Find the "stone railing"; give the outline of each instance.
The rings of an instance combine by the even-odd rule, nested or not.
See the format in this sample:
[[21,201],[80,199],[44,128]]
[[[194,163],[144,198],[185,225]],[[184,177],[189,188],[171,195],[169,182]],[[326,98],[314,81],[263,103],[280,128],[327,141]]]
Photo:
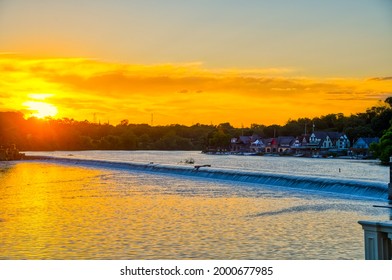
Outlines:
[[359,224],[361,224],[364,231],[365,251],[365,260],[392,260],[392,221],[374,222],[376,221],[359,221]]

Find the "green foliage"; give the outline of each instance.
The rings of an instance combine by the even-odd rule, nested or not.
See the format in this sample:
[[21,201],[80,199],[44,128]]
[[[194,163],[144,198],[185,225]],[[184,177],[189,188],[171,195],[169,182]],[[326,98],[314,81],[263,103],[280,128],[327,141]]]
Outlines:
[[120,145],[122,149],[127,150],[136,150],[137,148],[137,138],[133,131],[128,129],[121,134],[120,139]]
[[[0,145],[16,144],[19,150],[91,150],[95,149],[108,150],[151,150],[155,149],[166,150],[201,150],[207,146],[208,140],[208,136],[218,128],[214,126],[203,125],[197,124],[191,127],[180,125],[158,126],[152,127],[145,124],[131,124],[126,120],[121,121],[121,123],[116,126],[105,124],[90,123],[86,121],[79,122],[72,119],[43,119],[32,118],[25,120],[22,113],[4,112],[0,112]],[[229,124],[224,127],[234,129]]]
[[378,144],[374,143],[371,145],[370,150],[373,151],[375,156],[377,157],[381,160],[382,164],[389,164],[390,158],[392,155],[392,125],[387,132],[382,136],[379,143]]
[[232,137],[222,129],[219,129],[213,133],[212,136],[210,143],[210,145],[216,148],[221,150],[228,149],[230,144],[230,140]]
[[173,130],[174,131],[170,131],[166,134],[159,140],[155,143],[156,148],[162,150],[193,150],[193,146],[190,140],[186,138],[176,135],[175,131]]

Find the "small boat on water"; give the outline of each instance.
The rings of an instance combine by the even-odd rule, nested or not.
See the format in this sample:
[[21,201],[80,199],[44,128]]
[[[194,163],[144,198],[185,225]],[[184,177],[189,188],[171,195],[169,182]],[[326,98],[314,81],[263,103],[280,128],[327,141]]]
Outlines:
[[194,164],[195,162],[196,161],[192,158],[187,158],[184,162],[184,163],[189,164]]
[[298,153],[293,155],[295,157],[303,157],[306,155],[302,153]]
[[264,156],[279,157],[280,157],[280,155],[276,153],[267,153],[265,154],[264,155]]
[[255,156],[260,154],[253,152],[244,152],[242,153],[237,154],[239,155],[250,156]]

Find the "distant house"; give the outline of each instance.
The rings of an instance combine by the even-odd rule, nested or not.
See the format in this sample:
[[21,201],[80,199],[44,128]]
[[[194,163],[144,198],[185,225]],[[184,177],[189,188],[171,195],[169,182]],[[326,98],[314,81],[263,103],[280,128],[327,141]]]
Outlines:
[[338,139],[336,140],[335,145],[338,150],[348,150],[346,149],[350,148],[351,143],[346,134],[341,133]]
[[369,138],[362,137],[355,141],[355,142],[353,145],[351,151],[352,149],[353,154],[360,155],[368,155],[368,152],[371,144],[374,143],[379,143],[379,137]]
[[301,142],[300,137],[297,137],[294,141],[292,145],[292,148],[300,148],[307,143],[305,137],[302,138],[305,139],[305,143],[304,144],[303,139]]
[[323,131],[319,132],[314,132],[310,135],[309,140],[307,146],[311,148],[326,149],[330,149],[345,150],[349,148],[350,146],[350,142],[348,138],[344,133],[334,132],[326,132]]
[[251,149],[255,148],[255,144],[257,146],[259,143],[261,147],[262,139],[257,135],[253,135],[251,136],[241,136],[234,138],[231,139],[231,152],[238,153],[249,152],[253,151]]
[[292,152],[297,156],[301,155],[312,156],[317,156],[326,155],[330,152],[341,154],[345,154],[350,146],[350,142],[348,138],[344,133],[333,132],[317,131],[313,131],[309,136],[305,135],[296,138],[292,144],[291,147]]
[[368,149],[370,148],[370,144],[374,143],[378,143],[379,142],[379,138],[378,137],[370,138],[365,138],[361,137],[354,143],[352,148],[355,149]]
[[290,150],[296,139],[294,137],[290,136],[280,136],[276,138],[269,138],[264,140],[265,146],[265,152],[268,153],[286,153]]
[[308,135],[304,135],[296,137],[290,136],[282,136],[263,139],[256,135],[250,136],[241,136],[231,139],[231,152],[236,153],[256,153],[279,154],[292,154],[296,156],[325,156],[331,153],[343,155],[346,155],[351,144],[347,136],[343,133],[333,132],[315,131]]
[[265,152],[268,153],[277,153],[278,149],[278,142],[277,138],[266,138],[268,139],[264,139],[265,147]]
[[278,153],[286,153],[290,150],[292,145],[295,143],[296,139],[292,136],[279,136],[278,139]]
[[262,139],[256,139],[255,141],[251,142],[250,148],[250,152],[255,153],[261,153],[265,152],[265,147],[266,147]]

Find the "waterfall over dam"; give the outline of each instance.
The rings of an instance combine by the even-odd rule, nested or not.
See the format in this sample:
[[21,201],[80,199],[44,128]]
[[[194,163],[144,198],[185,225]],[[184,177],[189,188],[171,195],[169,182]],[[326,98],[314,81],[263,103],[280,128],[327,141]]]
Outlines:
[[266,172],[248,171],[244,171],[236,169],[213,168],[205,166],[181,165],[176,165],[148,163],[139,163],[103,160],[46,157],[45,160],[68,164],[83,165],[94,167],[110,168],[153,173],[161,173],[211,179],[225,180],[235,182],[243,182],[269,186],[273,186],[289,188],[294,188],[302,190],[309,190],[329,192],[364,197],[379,199],[387,199],[388,195],[388,184],[383,182],[375,181],[368,181],[356,179],[332,178],[303,175],[282,174],[278,174]]

